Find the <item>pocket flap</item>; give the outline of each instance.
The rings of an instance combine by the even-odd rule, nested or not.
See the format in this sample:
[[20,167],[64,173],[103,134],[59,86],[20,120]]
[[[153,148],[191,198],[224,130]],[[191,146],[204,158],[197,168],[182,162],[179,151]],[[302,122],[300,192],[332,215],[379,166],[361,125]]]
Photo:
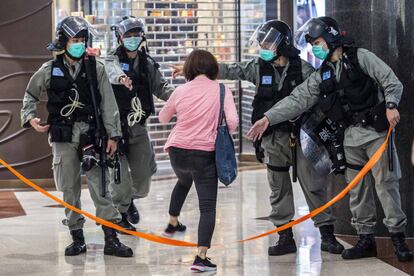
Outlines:
[[55,155],[57,156],[53,156],[53,165],[57,165],[61,164],[62,158],[62,156],[60,155]]

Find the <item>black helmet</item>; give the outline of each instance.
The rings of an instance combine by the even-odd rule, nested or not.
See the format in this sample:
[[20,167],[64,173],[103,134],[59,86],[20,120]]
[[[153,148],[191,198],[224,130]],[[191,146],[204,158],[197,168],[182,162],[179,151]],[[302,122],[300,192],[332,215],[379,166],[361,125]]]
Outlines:
[[261,47],[267,44],[266,48],[275,52],[278,56],[282,55],[288,57],[292,57],[296,56],[301,52],[293,46],[293,37],[292,32],[290,28],[285,22],[278,20],[269,20],[258,27],[252,36],[249,40],[251,44],[256,43]]
[[327,43],[329,48],[333,50],[342,45],[342,38],[341,31],[337,22],[334,18],[324,16],[324,17],[313,18],[307,21],[295,34],[295,41],[298,46],[303,46],[307,44],[305,43],[310,43],[314,40],[320,37],[324,38]]
[[84,19],[82,17],[72,16],[68,16],[58,23],[56,29],[56,38],[54,42],[49,44],[46,48],[50,51],[59,51],[64,50],[67,42],[69,38],[82,37],[87,41],[90,34],[96,37],[97,33],[95,29]]
[[116,36],[118,39],[126,33],[131,31],[145,34],[145,26],[144,21],[133,16],[125,16],[127,17],[123,17],[121,21],[116,25],[111,26],[111,30],[115,31]]

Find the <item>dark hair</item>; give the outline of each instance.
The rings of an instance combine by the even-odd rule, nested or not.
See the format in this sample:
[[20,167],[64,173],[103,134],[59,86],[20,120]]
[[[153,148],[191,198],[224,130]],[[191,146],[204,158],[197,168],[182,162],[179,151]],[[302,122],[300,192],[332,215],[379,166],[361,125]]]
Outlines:
[[187,58],[184,65],[183,70],[184,77],[189,81],[191,81],[195,78],[200,75],[206,75],[209,79],[214,80],[216,79],[219,71],[218,64],[216,58],[209,52],[205,50],[200,50],[196,49],[198,50],[193,50]]

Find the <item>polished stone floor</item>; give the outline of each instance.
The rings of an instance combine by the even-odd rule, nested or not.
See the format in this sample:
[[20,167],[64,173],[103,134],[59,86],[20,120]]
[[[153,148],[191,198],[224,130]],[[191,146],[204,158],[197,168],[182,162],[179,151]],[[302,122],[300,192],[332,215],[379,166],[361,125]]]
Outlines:
[[[103,233],[93,222],[88,221],[85,226],[85,233],[88,246],[88,254],[72,257],[65,257],[63,253],[65,246],[71,242],[67,229],[62,225],[63,210],[52,201],[36,192],[28,191],[14,191],[13,198],[8,199],[11,204],[17,204],[18,211],[7,210],[8,215],[0,220],[0,275],[192,275],[189,269],[195,254],[195,248],[180,248],[157,244],[129,236],[121,236],[122,241],[133,248],[135,257],[126,259],[103,256]],[[275,242],[277,235],[240,244],[234,241],[272,229],[272,224],[262,217],[269,215],[270,207],[268,201],[269,190],[266,180],[266,173],[263,169],[241,172],[236,183],[229,188],[220,187],[219,192],[216,229],[213,239],[214,245],[208,254],[218,266],[218,273],[204,275],[251,275],[255,276],[278,275],[409,275],[377,258],[352,261],[343,261],[340,256],[321,252],[319,247],[320,237],[318,232],[311,221],[307,221],[293,228],[299,249],[298,253],[279,257],[268,257],[267,247]],[[139,231],[151,232],[159,235],[165,227],[168,217],[167,213],[170,194],[175,182],[171,179],[153,182],[150,197],[135,201],[143,218],[138,226]],[[192,189],[182,212],[181,221],[189,227],[185,234],[175,235],[177,239],[196,242],[198,218],[198,206],[196,192]],[[298,216],[306,214],[308,210],[298,184],[294,184],[295,202]],[[84,189],[82,193],[83,210],[94,212],[93,204],[89,197],[88,190]],[[0,196],[0,211],[6,199]],[[61,196],[59,192],[51,192],[56,195]]]

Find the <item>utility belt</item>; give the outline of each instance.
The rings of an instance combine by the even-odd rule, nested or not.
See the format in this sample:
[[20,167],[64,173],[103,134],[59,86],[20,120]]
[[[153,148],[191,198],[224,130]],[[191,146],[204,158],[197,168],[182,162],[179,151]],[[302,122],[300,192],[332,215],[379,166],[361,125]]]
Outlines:
[[75,122],[84,122],[89,124],[94,123],[95,119],[93,115],[81,114],[75,114],[77,115],[66,117],[55,118],[49,120],[50,127],[49,131],[50,137],[51,142],[72,142],[73,126]]
[[351,125],[360,125],[363,127],[372,127],[378,132],[382,132],[388,129],[389,125],[388,120],[386,116],[386,111],[385,100],[375,106],[367,110],[360,112],[355,112],[349,116],[348,122],[349,121]]
[[373,127],[378,132],[382,132],[388,129],[389,125],[386,115],[386,111],[385,102],[383,101],[373,107],[359,112],[350,112],[352,111],[345,112],[346,115],[344,120],[339,122],[333,122],[334,128],[330,130],[332,134],[331,138],[326,142],[324,144],[329,154],[332,164],[332,172],[336,174],[343,174],[347,166],[343,143],[344,141],[344,133],[346,128],[352,125],[356,126],[357,125],[367,128],[368,127]]
[[291,133],[290,132],[292,128],[292,124],[288,121],[287,121],[268,127],[268,128],[263,135],[264,136],[266,136],[273,133],[275,131],[283,132],[287,133]]
[[275,131],[277,131],[287,133],[292,133],[297,136],[299,135],[301,122],[302,120],[302,116],[301,116],[296,119],[291,121],[287,121],[268,127],[268,128],[263,134],[263,136],[266,136],[271,134]]
[[378,132],[382,132],[388,129],[389,124],[386,115],[386,110],[385,101],[381,101],[381,102],[371,107],[367,107],[361,110],[355,111],[351,110],[350,103],[345,99],[338,94],[340,93],[331,93],[330,95],[324,96],[318,105],[322,111],[328,118],[334,122],[340,123],[347,127],[351,125],[360,125],[363,127],[372,127]]

